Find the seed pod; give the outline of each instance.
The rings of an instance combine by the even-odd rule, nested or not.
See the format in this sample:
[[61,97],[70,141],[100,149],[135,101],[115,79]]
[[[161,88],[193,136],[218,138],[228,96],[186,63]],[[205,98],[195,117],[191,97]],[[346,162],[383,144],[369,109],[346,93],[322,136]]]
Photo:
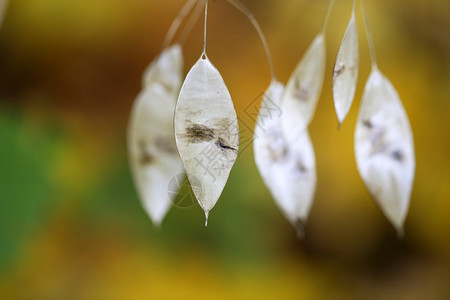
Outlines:
[[322,33],[317,36],[292,75],[288,82],[282,103],[282,111],[290,113],[282,118],[282,130],[286,137],[291,140],[300,136],[310,123],[314,115],[318,101],[320,96],[324,78],[326,59],[326,53],[324,37]]
[[159,226],[168,211],[175,195],[169,197],[167,189],[172,178],[184,171],[176,149],[173,124],[173,116],[177,97],[181,84],[182,69],[183,61],[181,49],[177,44],[163,51],[159,57],[152,63],[146,74],[146,83],[145,87],[136,100],[132,110],[128,132],[128,138],[129,158],[132,172],[137,190],[144,207],[155,225]]
[[164,50],[157,59],[152,62],[146,69],[142,78],[142,84],[143,88],[144,88],[157,82],[164,85],[168,88],[174,88],[176,96],[175,101],[176,101],[181,85],[182,81],[182,75],[183,63],[182,50],[180,46],[176,44]]
[[390,82],[375,66],[366,84],[360,109],[355,134],[355,150],[358,169],[368,189],[386,216],[398,231],[399,235],[403,234],[403,226],[408,210],[415,169],[415,159],[413,138],[408,118],[395,89]]
[[205,53],[192,68],[188,74],[182,87],[177,104],[175,114],[175,133],[177,148],[192,186],[195,179],[196,185],[193,189],[195,195],[206,216],[206,226],[208,219],[209,213],[215,205],[219,198],[227,181],[232,167],[237,157],[239,144],[239,131],[236,114],[231,97],[219,72],[211,63]]
[[334,103],[339,123],[342,124],[349,111],[353,101],[355,93],[358,75],[359,63],[358,40],[358,33],[355,19],[354,10],[352,16],[339,49],[333,72],[333,89]]
[[265,94],[262,102],[255,129],[254,146],[254,154],[257,167],[263,179],[265,184],[269,189],[276,203],[286,217],[293,225],[297,230],[299,238],[303,236],[303,227],[307,220],[308,216],[315,192],[316,182],[315,155],[307,130],[297,138],[288,143],[281,133],[281,118],[292,112],[288,111],[284,111],[282,115],[269,114],[268,108],[280,105],[284,88],[282,84],[278,82],[272,82]]

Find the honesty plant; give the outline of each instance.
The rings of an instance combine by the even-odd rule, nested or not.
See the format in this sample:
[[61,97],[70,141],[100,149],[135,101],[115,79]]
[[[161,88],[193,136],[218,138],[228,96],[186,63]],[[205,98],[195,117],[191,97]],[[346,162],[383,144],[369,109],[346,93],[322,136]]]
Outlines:
[[[173,200],[164,192],[170,180],[185,169],[195,195],[206,216],[206,225],[210,213],[222,193],[238,155],[239,141],[239,128],[236,114],[230,94],[219,71],[212,64],[206,54],[206,44],[208,0],[188,0],[173,23],[165,39],[163,52],[148,69],[144,76],[144,87],[133,109],[129,129],[129,142],[130,162],[138,191],[145,207],[156,224],[160,223]],[[259,35],[265,50],[271,73],[271,81],[264,95],[254,131],[254,157],[259,173],[281,211],[301,236],[313,202],[317,179],[314,150],[308,131],[309,125],[313,119],[322,88],[326,69],[326,53],[325,32],[334,1],[330,0],[320,31],[295,69],[285,87],[276,78],[273,63],[267,41],[253,14],[239,0],[227,0],[247,16]],[[413,140],[408,118],[395,89],[378,68],[366,10],[362,4],[363,16],[371,53],[372,71],[365,87],[355,131],[355,153],[358,169],[364,182],[386,216],[401,235],[408,209],[414,175],[415,164]],[[356,90],[359,68],[359,54],[358,35],[355,13],[356,0],[354,0],[350,20],[339,49],[333,71],[333,92],[334,104],[339,124],[343,122],[351,107]],[[182,44],[205,5],[203,53],[188,73],[180,90],[182,71]],[[177,44],[169,46],[183,19],[198,3]],[[281,108],[281,114],[268,116],[265,108],[270,103]]]

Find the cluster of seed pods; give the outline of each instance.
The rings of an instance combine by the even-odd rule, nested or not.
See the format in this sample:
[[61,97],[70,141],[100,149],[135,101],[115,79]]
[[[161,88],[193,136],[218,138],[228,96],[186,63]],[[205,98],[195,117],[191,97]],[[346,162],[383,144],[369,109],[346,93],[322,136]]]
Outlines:
[[[141,200],[155,224],[160,224],[170,207],[172,201],[165,191],[171,179],[184,170],[192,186],[195,195],[206,216],[206,225],[210,213],[220,197],[238,155],[239,143],[239,131],[237,117],[230,94],[222,77],[206,55],[206,44],[208,1],[189,0],[183,8],[166,38],[167,46],[184,16],[197,4],[197,12],[205,6],[204,46],[200,57],[188,73],[181,87],[182,67],[182,53],[180,44],[165,48],[159,57],[151,64],[144,77],[144,87],[133,108],[129,130],[129,142],[130,164]],[[269,47],[262,31],[253,15],[238,0],[227,0],[247,16],[259,34],[268,58],[272,76],[271,82],[264,95],[261,107],[267,106],[269,101],[282,109],[282,114],[266,119],[261,110],[255,125],[254,156],[257,168],[279,208],[301,236],[314,198],[317,180],[314,149],[307,129],[313,119],[324,81],[326,62],[325,31],[334,1],[330,0],[321,30],[304,55],[285,86],[276,79]],[[368,189],[399,234],[403,233],[403,224],[407,214],[414,175],[415,164],[413,140],[408,118],[395,89],[377,67],[373,42],[368,24],[367,11],[361,0],[372,61],[372,70],[364,90],[355,132],[355,154],[359,172]],[[335,62],[333,76],[333,98],[339,125],[343,122],[351,107],[356,90],[359,66],[358,33],[355,18],[356,0],[354,0],[351,17]],[[205,152],[217,159],[215,165],[206,169],[202,163]]]

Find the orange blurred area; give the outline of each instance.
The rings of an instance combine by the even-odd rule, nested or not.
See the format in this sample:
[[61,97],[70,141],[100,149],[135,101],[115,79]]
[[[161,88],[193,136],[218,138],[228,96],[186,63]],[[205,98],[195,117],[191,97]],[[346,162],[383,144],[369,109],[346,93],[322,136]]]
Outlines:
[[[361,66],[355,102],[342,128],[338,130],[332,98],[331,81],[334,60],[351,14],[352,1],[336,1],[326,33],[327,51],[327,73],[321,98],[310,131],[317,157],[318,185],[304,240],[298,240],[294,230],[276,207],[255,166],[251,146],[241,151],[226,187],[205,228],[203,212],[198,205],[187,208],[172,208],[160,229],[155,229],[141,206],[134,188],[127,161],[126,132],[131,106],[141,87],[141,76],[145,68],[159,53],[167,30],[183,4],[184,0],[10,0],[0,30],[0,299],[449,299],[450,285],[450,4],[447,0],[367,1],[380,70],[391,80],[401,97],[413,128],[417,167],[405,237],[401,240],[370,196],[357,172],[353,147],[353,134],[362,91],[370,71],[370,59],[358,3],[357,22],[360,35]],[[270,73],[262,45],[251,23],[225,0],[212,0],[210,4],[208,27],[208,57],[220,71],[231,93],[238,116],[251,131],[255,123],[246,112],[249,106],[258,106],[261,94],[270,82]],[[327,0],[241,0],[255,15],[268,39],[279,80],[285,83],[320,28]],[[201,17],[184,46],[185,74],[200,56],[202,50],[203,26]]]

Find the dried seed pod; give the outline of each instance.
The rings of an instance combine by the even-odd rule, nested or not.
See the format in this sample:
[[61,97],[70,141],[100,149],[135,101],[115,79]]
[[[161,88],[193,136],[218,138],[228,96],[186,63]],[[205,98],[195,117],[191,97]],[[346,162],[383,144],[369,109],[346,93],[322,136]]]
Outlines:
[[355,134],[355,150],[358,169],[368,189],[378,203],[385,215],[401,235],[403,231],[403,226],[408,210],[415,169],[415,158],[412,134],[408,118],[395,89],[390,82],[375,66],[366,84],[360,109]]
[[177,147],[190,182],[196,181],[196,186],[193,190],[196,197],[206,216],[206,225],[209,213],[215,205],[221,194],[237,157],[239,144],[239,131],[236,114],[231,97],[219,72],[211,63],[204,53],[189,72],[182,87],[176,107],[175,114],[175,134]]
[[307,130],[297,138],[288,143],[281,132],[281,119],[291,112],[285,111],[281,116],[271,113],[273,107],[281,104],[284,87],[281,83],[273,81],[265,93],[258,117],[255,129],[254,146],[254,154],[257,167],[266,185],[269,189],[276,203],[286,217],[294,226],[297,230],[299,238],[303,236],[303,227],[307,220],[310,209],[314,196],[316,184],[316,178],[315,159],[314,150]]
[[281,106],[283,112],[290,112],[282,118],[282,127],[283,133],[289,140],[293,140],[301,135],[309,125],[314,115],[318,101],[320,96],[323,83],[326,61],[326,53],[324,36],[321,32],[315,39],[298,65],[288,82],[283,98]]
[[164,85],[168,88],[174,88],[176,93],[178,93],[180,89],[182,81],[182,73],[183,63],[182,50],[180,45],[176,44],[172,46],[167,48],[160,54],[159,58],[155,59],[147,68],[144,72],[142,79],[142,83],[143,89],[157,82]]
[[340,46],[334,68],[333,77],[333,89],[334,103],[339,124],[342,124],[349,111],[353,101],[355,93],[359,68],[358,36],[358,34],[355,18],[354,10],[353,8],[352,16],[347,28],[342,42]]
[[155,225],[159,225],[168,211],[173,200],[169,197],[167,189],[170,182],[173,177],[183,172],[183,168],[176,149],[173,124],[173,115],[178,94],[181,84],[183,58],[180,46],[175,45],[164,50],[161,54],[151,65],[146,75],[146,83],[145,87],[136,100],[132,110],[128,132],[128,138],[129,158],[132,172],[137,190],[144,207]]

